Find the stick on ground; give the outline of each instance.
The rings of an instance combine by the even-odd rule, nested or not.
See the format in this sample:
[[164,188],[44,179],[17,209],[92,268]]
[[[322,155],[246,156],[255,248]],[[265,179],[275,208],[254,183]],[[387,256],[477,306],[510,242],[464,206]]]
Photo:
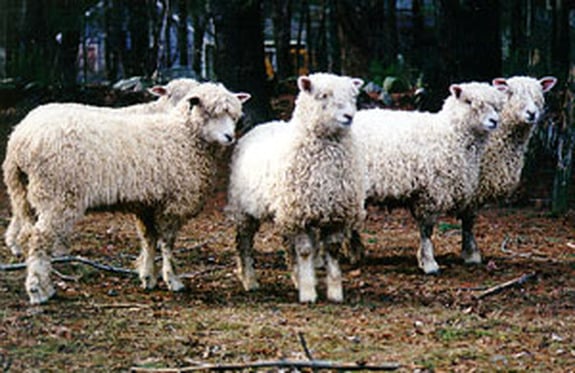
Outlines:
[[497,293],[504,289],[517,285],[520,285],[524,283],[528,280],[534,277],[536,274],[535,272],[531,272],[514,279],[492,287],[485,290],[478,294],[473,297],[477,299],[481,299],[486,297]]

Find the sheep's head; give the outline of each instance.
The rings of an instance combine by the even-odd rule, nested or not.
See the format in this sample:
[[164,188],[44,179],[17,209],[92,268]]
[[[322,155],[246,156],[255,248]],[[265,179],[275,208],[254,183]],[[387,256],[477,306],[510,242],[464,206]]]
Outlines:
[[530,125],[536,124],[543,114],[545,104],[544,93],[553,88],[557,81],[556,77],[545,77],[538,80],[530,77],[518,76],[507,79],[499,78],[493,80],[494,87],[507,87],[506,94],[507,98],[502,113],[505,123],[519,124],[524,123]]
[[200,84],[199,82],[193,79],[187,78],[179,78],[171,81],[165,85],[157,85],[152,87],[148,89],[148,92],[155,96],[159,97],[158,101],[169,105],[175,107],[189,92]]
[[357,110],[356,104],[356,100],[359,90],[363,83],[361,79],[338,76],[332,74],[322,73],[318,73],[308,76],[299,77],[297,82],[300,92],[296,101],[296,108],[294,112],[294,117],[299,117],[299,122],[315,127],[314,130],[318,130],[326,134],[335,133],[348,128],[352,124],[353,118]]
[[247,93],[231,93],[222,84],[208,83],[204,83],[191,90],[183,100],[182,104],[178,106],[187,112],[188,117],[188,122],[194,129],[198,131],[201,138],[210,143],[218,143],[222,145],[229,145],[235,142],[235,134],[236,124],[242,115],[242,103],[246,102],[251,96]]
[[493,87],[486,83],[471,82],[471,83],[454,84],[450,86],[451,96],[445,101],[444,110],[448,111],[450,116],[454,118],[460,123],[478,133],[487,133],[497,128],[499,121],[499,113],[503,107],[504,97],[501,92],[507,89],[504,87]]

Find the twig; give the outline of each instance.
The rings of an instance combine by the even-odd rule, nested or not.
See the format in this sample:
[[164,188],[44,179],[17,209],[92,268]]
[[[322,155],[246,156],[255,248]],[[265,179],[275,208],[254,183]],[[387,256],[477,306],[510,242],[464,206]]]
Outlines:
[[479,299],[495,294],[502,290],[510,287],[516,285],[520,285],[524,283],[536,275],[535,271],[530,273],[526,274],[514,279],[492,287],[474,296],[474,298]]
[[508,242],[510,241],[510,238],[507,234],[501,244],[500,249],[502,252],[507,253],[512,253],[512,251],[507,249],[506,247]]
[[248,363],[214,364],[203,364],[196,366],[177,368],[153,368],[133,367],[129,368],[131,372],[144,372],[167,373],[179,373],[203,370],[215,371],[236,370],[279,367],[280,368],[302,368],[315,369],[338,370],[361,371],[359,370],[374,371],[391,371],[399,369],[402,366],[398,363],[386,363],[378,365],[365,365],[354,363],[342,363],[319,360],[308,361],[290,360],[277,360],[275,361],[259,361]]
[[104,309],[109,308],[107,309],[118,308],[151,308],[151,306],[150,305],[134,303],[106,303],[102,304],[91,304],[88,306],[99,309]]
[[57,276],[63,280],[66,281],[78,282],[81,277],[82,276],[76,276],[66,275],[54,269],[52,269],[52,272]]
[[[88,265],[100,270],[116,273],[127,274],[131,275],[135,275],[138,273],[136,271],[127,269],[120,267],[116,267],[104,264],[89,260],[80,256],[62,256],[50,259],[52,263],[65,263],[76,262]],[[0,271],[12,271],[21,270],[26,268],[26,263],[17,263],[13,264],[0,264]]]
[[302,332],[299,332],[298,334],[300,342],[307,358],[311,361],[313,361],[314,360],[312,355],[309,349],[308,348],[306,341]]

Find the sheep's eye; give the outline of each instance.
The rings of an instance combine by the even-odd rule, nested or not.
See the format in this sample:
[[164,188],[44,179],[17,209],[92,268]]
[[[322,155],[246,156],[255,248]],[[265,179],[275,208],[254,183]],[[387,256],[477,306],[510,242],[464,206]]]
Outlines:
[[473,102],[469,99],[465,99],[464,102],[469,105],[473,104],[471,103]]
[[324,100],[328,98],[330,96],[326,93],[323,93],[319,95],[319,99]]

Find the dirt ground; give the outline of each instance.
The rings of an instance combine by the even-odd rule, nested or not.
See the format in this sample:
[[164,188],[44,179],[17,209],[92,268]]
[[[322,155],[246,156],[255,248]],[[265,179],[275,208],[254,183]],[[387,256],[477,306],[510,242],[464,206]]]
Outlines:
[[[457,220],[442,216],[434,237],[441,274],[427,277],[417,269],[415,255],[419,235],[406,211],[371,211],[362,236],[369,250],[365,263],[357,268],[344,264],[345,303],[335,304],[326,301],[324,284],[320,281],[320,299],[316,305],[299,305],[284,260],[285,254],[272,227],[264,226],[257,237],[257,266],[262,289],[246,294],[234,275],[234,230],[223,214],[224,193],[218,192],[200,216],[186,225],[178,240],[176,258],[187,288],[183,293],[169,293],[161,281],[158,289],[147,293],[139,288],[137,277],[100,270],[80,263],[56,263],[53,277],[59,294],[43,306],[29,306],[24,288],[25,270],[0,271],[0,368],[4,371],[129,371],[136,368],[162,369],[188,367],[198,363],[245,363],[264,360],[306,360],[301,335],[314,359],[376,366],[388,363],[400,363],[399,371],[506,371],[575,372],[575,220],[572,215],[552,218],[545,210],[530,208],[486,208],[477,224],[478,241],[485,255],[484,265],[468,267],[459,260],[460,234]],[[129,215],[96,214],[86,217],[76,228],[70,254],[113,266],[131,268],[139,245]],[[533,273],[524,283],[483,298],[475,297],[487,288]],[[0,199],[1,235],[8,223],[9,211],[4,193]],[[17,263],[2,242],[0,263]]]

